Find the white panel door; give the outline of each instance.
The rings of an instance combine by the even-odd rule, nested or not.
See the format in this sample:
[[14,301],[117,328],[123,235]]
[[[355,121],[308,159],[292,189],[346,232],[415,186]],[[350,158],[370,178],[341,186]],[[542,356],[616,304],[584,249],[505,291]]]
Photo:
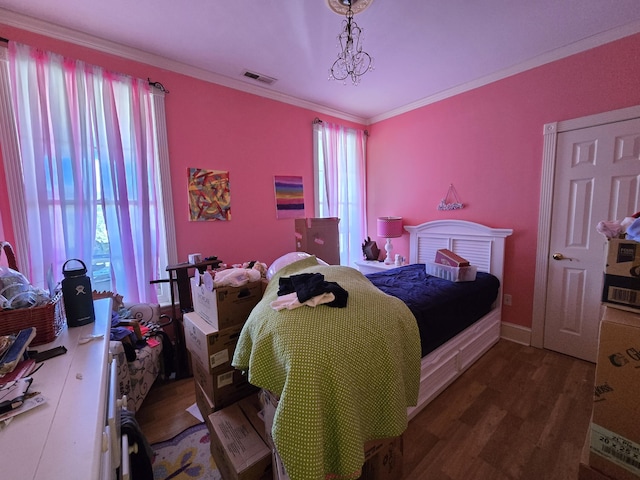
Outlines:
[[556,351],[593,362],[596,360],[599,323],[601,316],[601,295],[603,279],[605,237],[596,231],[596,224],[602,220],[622,219],[640,210],[640,118],[570,131],[558,134],[551,221],[550,252],[545,316],[544,347]]

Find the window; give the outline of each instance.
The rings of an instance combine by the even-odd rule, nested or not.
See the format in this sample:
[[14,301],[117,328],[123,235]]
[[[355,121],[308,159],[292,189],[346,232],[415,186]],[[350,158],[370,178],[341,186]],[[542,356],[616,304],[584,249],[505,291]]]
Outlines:
[[60,279],[64,261],[73,258],[81,259],[86,264],[94,290],[111,290],[123,295],[127,302],[169,302],[168,284],[151,285],[150,281],[166,277],[166,265],[175,262],[175,238],[169,177],[161,173],[168,171],[163,93],[149,86],[146,82],[54,54],[11,42],[8,51],[8,62],[0,62],[0,116],[12,127],[0,133],[18,254],[23,271],[34,285],[47,287],[48,271],[52,269],[53,279]]
[[314,136],[315,202],[316,217],[336,217],[340,218],[339,227],[340,257],[341,265],[353,265],[353,262],[362,258],[362,242],[366,235],[366,198],[365,189],[366,181],[365,158],[366,132],[316,120],[313,131]]

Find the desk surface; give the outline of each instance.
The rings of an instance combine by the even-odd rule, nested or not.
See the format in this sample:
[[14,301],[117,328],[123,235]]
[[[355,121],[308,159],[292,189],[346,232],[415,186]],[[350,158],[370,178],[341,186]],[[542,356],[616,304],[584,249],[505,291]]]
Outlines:
[[193,264],[188,262],[172,265],[167,266],[166,270],[171,272],[172,271],[184,270],[192,268],[196,268],[201,269],[208,267],[206,266],[211,266],[216,267],[222,263],[222,261],[216,258],[217,259],[207,260]]
[[[0,451],[3,459],[2,478],[13,479],[48,479],[77,478],[96,479],[100,477],[103,435],[106,418],[106,394],[108,386],[108,353],[111,312],[111,299],[104,299],[95,301],[96,322],[73,328],[65,327],[60,335],[51,343],[35,347],[39,352],[63,344],[68,350],[66,354],[46,360],[40,369],[34,373],[30,391],[39,391],[47,398],[46,403],[15,417],[0,433]],[[77,344],[80,336],[105,334],[105,337],[83,344]]]

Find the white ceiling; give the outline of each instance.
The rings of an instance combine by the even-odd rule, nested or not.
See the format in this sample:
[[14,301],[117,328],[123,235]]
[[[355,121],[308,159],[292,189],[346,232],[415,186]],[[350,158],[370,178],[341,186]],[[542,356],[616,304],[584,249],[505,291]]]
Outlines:
[[[640,0],[374,0],[369,8],[354,17],[365,33],[364,49],[375,58],[375,70],[366,74],[359,86],[327,80],[329,67],[337,55],[336,37],[341,27],[342,17],[331,11],[324,0],[99,0],[0,0],[0,21],[34,30],[30,16],[72,30],[52,29],[66,39],[73,38],[78,31],[110,42],[101,42],[115,52],[119,47],[111,42],[152,54],[146,60],[165,67],[179,70],[229,86],[313,108],[318,105],[347,118],[375,121],[483,83],[640,31]],[[267,86],[240,76],[245,69],[278,79],[273,85]],[[130,58],[145,58],[140,52],[124,48]],[[43,34],[48,26],[33,22]]]

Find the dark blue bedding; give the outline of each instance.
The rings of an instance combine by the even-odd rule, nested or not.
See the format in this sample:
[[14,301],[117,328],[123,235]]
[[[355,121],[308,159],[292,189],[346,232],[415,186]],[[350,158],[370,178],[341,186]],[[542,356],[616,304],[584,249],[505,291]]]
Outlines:
[[422,356],[426,355],[456,335],[488,313],[497,296],[499,288],[499,278],[487,273],[478,272],[474,282],[453,282],[426,274],[425,264],[413,264],[366,275],[369,280],[381,290],[404,301],[416,318],[420,333]]

